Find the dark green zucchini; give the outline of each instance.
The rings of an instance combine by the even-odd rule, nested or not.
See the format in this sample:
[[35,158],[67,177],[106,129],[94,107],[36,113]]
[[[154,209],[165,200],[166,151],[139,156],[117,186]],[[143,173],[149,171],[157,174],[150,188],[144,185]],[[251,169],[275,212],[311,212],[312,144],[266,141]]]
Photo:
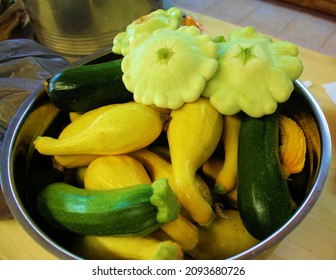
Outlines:
[[126,89],[122,80],[123,73],[121,70],[121,66],[122,58],[104,63],[80,66],[66,69],[56,74],[45,82],[45,89],[52,103],[62,110],[70,112],[85,112],[108,104],[121,103],[127,102],[133,100],[133,94]]
[[243,119],[240,130],[238,152],[238,179],[237,183],[238,201],[238,206],[244,225],[251,235],[257,239],[262,240],[266,238],[277,230],[289,220],[292,212],[290,192],[287,183],[282,174],[278,148],[278,125],[280,112],[279,109],[275,113],[259,118],[254,118],[247,116]]
[[143,184],[115,189],[103,190],[86,190],[61,182],[53,183],[44,188],[39,194],[37,198],[37,209],[41,216],[50,224],[56,228],[70,231],[74,233],[85,235],[146,235],[161,227],[165,223],[172,221],[176,219],[180,210],[180,206],[174,193],[169,186],[167,179],[161,179],[154,181],[151,185]]

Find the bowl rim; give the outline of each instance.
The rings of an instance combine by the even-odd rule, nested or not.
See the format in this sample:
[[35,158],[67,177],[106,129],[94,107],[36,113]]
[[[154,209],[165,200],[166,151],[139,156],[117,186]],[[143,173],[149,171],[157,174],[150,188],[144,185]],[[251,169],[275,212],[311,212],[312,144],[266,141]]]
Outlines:
[[[31,237],[44,248],[55,256],[64,259],[82,259],[77,255],[72,253],[58,244],[46,235],[31,218],[28,212],[24,209],[19,196],[15,188],[15,183],[11,175],[13,168],[10,155],[25,117],[27,113],[31,110],[44,91],[43,86],[32,92],[22,104],[14,116],[6,132],[0,155],[0,184],[7,204],[13,216]],[[330,166],[332,143],[328,124],[323,112],[313,95],[300,80],[295,80],[294,85],[295,89],[299,89],[298,93],[305,96],[309,106],[313,113],[320,133],[321,143],[321,160],[318,168],[316,177],[311,190],[305,200],[298,208],[289,220],[279,229],[267,238],[249,249],[244,251],[229,258],[230,259],[254,259],[264,253],[266,249],[270,249],[280,242],[301,223],[316,203],[322,191],[325,184]],[[69,66],[70,67],[82,65],[107,54],[111,51],[109,47],[77,61]]]

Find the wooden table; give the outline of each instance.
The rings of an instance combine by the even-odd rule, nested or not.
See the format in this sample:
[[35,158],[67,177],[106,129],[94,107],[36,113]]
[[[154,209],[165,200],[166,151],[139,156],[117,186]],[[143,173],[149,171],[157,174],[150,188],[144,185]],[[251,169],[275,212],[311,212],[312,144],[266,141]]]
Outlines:
[[[336,259],[336,163],[335,159],[336,147],[336,141],[333,141],[332,146],[333,150],[332,155],[332,162],[326,184],[318,201],[306,218],[289,236],[284,239],[268,257],[268,259]],[[322,84],[328,83],[336,81],[336,59],[304,48],[300,48],[300,56],[303,61],[305,69],[300,79],[301,81],[310,80],[313,85],[309,88],[322,108],[330,127],[332,139],[336,138],[336,108],[322,86]],[[0,221],[0,259],[57,259],[36,243],[22,228],[14,219],[10,220]],[[204,15],[188,12],[188,14],[193,15],[195,19],[202,23],[205,32],[213,36],[220,35],[226,36],[233,30],[237,29],[237,26]]]

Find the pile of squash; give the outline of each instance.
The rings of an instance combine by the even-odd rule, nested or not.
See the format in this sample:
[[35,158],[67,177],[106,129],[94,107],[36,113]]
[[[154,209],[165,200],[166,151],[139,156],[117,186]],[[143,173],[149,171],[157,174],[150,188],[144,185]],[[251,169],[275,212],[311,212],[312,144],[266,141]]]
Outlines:
[[[131,76],[135,73],[125,71],[125,63],[130,66],[132,55],[128,53],[133,47],[126,44],[129,40],[127,31],[117,38],[115,47],[122,46],[121,54],[127,56],[104,63],[75,67],[64,70],[45,81],[46,92],[54,105],[69,113],[69,123],[57,137],[39,136],[33,143],[40,154],[51,157],[55,167],[76,175],[62,182],[57,182],[44,188],[37,198],[37,207],[41,216],[53,226],[76,234],[72,250],[82,257],[90,259],[223,259],[232,257],[252,247],[274,233],[289,220],[292,214],[309,191],[320,154],[319,132],[313,117],[307,112],[297,92],[274,107],[274,100],[267,98],[268,89],[257,85],[255,80],[253,90],[262,89],[265,106],[259,104],[256,112],[251,98],[249,108],[235,106],[234,112],[225,115],[218,107],[226,112],[234,98],[226,104],[217,99],[220,77],[210,86],[215,93],[213,99],[210,93],[201,95],[204,85],[199,87],[200,94],[186,97],[183,90],[182,95],[186,100],[179,99],[178,106],[170,100],[174,94],[162,93],[160,87],[161,80],[155,80],[156,93],[139,88],[136,84],[150,85],[146,79],[140,81]],[[273,55],[286,54],[280,64],[270,66],[273,74],[280,75],[276,67],[290,73],[290,79],[302,71],[300,62],[296,57],[296,48],[291,44],[273,44],[270,39],[259,35],[250,27],[232,35],[230,44],[236,49],[235,40],[245,40],[243,45],[249,44],[248,38],[252,37]],[[166,12],[160,11],[134,23],[141,24],[159,16],[166,25],[165,17],[182,16],[174,9]],[[275,89],[277,94],[288,92],[290,96],[293,85],[289,78],[282,82],[287,85],[283,92],[281,88]],[[253,47],[244,49],[244,64],[253,57]],[[181,30],[198,38],[206,38],[198,31],[185,29]],[[166,63],[169,55],[160,48],[160,63]],[[224,64],[217,70],[217,61],[213,56],[213,73],[221,72]],[[157,187],[161,189],[159,198],[154,194]],[[163,83],[171,84],[168,78],[162,77]],[[171,108],[157,104],[173,104]],[[132,84],[126,87],[124,81]],[[242,87],[237,83],[237,90]]]
[[[51,156],[55,165],[73,173],[76,179],[69,182],[78,188],[89,190],[111,190],[141,184],[149,184],[161,178],[167,178],[171,188],[175,193],[182,207],[177,219],[163,225],[158,229],[145,236],[93,235],[80,234],[75,243],[75,251],[81,256],[87,258],[148,259],[177,258],[190,257],[198,259],[221,259],[231,257],[253,246],[276,230],[278,226],[274,220],[261,223],[263,236],[253,236],[256,224],[248,231],[245,225],[247,221],[253,221],[253,215],[248,213],[243,221],[239,207],[237,187],[240,176],[250,180],[255,173],[262,184],[249,186],[262,193],[271,195],[276,192],[273,185],[268,185],[272,173],[266,178],[259,177],[264,167],[257,163],[253,153],[259,153],[258,157],[263,158],[259,144],[240,137],[241,127],[250,117],[243,114],[221,115],[214,109],[206,98],[200,98],[197,102],[189,103],[179,109],[170,111],[140,104],[133,101],[108,105],[82,113],[69,112],[71,122],[62,131],[57,139],[46,136],[37,137],[34,147],[42,154]],[[274,165],[273,173],[280,172],[288,190],[287,182],[295,185],[296,181],[291,178],[291,174],[301,174],[305,166],[314,166],[312,161],[307,162],[306,157],[312,155],[315,161],[319,148],[318,131],[314,120],[302,110],[290,117],[283,114],[278,113],[276,129],[278,141],[270,134],[265,144],[278,148],[272,152],[278,155],[280,165]],[[91,219],[95,220],[94,207],[80,210]],[[290,206],[289,217],[296,207],[296,200],[290,197]],[[241,174],[239,166],[253,167]],[[287,203],[281,200],[273,202],[282,207]],[[239,146],[245,143],[246,151],[239,151]],[[239,195],[244,198],[252,195],[247,192]],[[53,201],[60,207],[65,207],[63,202]],[[255,130],[249,129],[248,133],[253,137]],[[68,214],[61,219],[70,219]],[[239,164],[239,158],[245,159]],[[306,180],[304,188],[309,184]]]

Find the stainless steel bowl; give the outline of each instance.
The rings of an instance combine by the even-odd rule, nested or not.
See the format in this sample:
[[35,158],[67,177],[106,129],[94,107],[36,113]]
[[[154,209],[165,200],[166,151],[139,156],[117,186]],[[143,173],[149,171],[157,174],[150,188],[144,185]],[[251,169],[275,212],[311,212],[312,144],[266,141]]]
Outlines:
[[90,54],[98,50],[112,45],[113,37],[126,28],[129,23],[143,15],[163,7],[163,1],[159,0],[124,0],[120,1],[114,0],[87,1],[89,0],[51,0],[47,1],[35,0],[24,0],[25,5],[34,29],[34,32],[39,42],[46,47],[64,55],[78,57]]
[[[62,175],[53,169],[50,157],[42,156],[35,151],[32,143],[38,135],[47,134],[51,136],[57,136],[63,127],[68,121],[68,115],[61,111],[51,104],[43,88],[40,88],[30,95],[20,108],[14,117],[7,131],[3,144],[1,154],[1,183],[6,201],[13,215],[26,231],[41,245],[56,256],[62,259],[82,259],[70,251],[71,235],[65,235],[51,228],[42,221],[37,214],[34,205],[34,198],[39,190],[46,184],[57,180]],[[291,98],[297,100],[305,110],[313,116],[319,129],[321,145],[321,157],[315,172],[315,177],[311,186],[308,186],[309,191],[289,221],[273,234],[252,248],[232,257],[232,259],[249,259],[262,258],[294,229],[298,226],[315,204],[325,184],[331,159],[331,140],[328,126],[322,111],[313,96],[300,81],[295,81],[295,90]],[[108,48],[85,58],[73,65],[98,63],[114,59],[114,56]]]

